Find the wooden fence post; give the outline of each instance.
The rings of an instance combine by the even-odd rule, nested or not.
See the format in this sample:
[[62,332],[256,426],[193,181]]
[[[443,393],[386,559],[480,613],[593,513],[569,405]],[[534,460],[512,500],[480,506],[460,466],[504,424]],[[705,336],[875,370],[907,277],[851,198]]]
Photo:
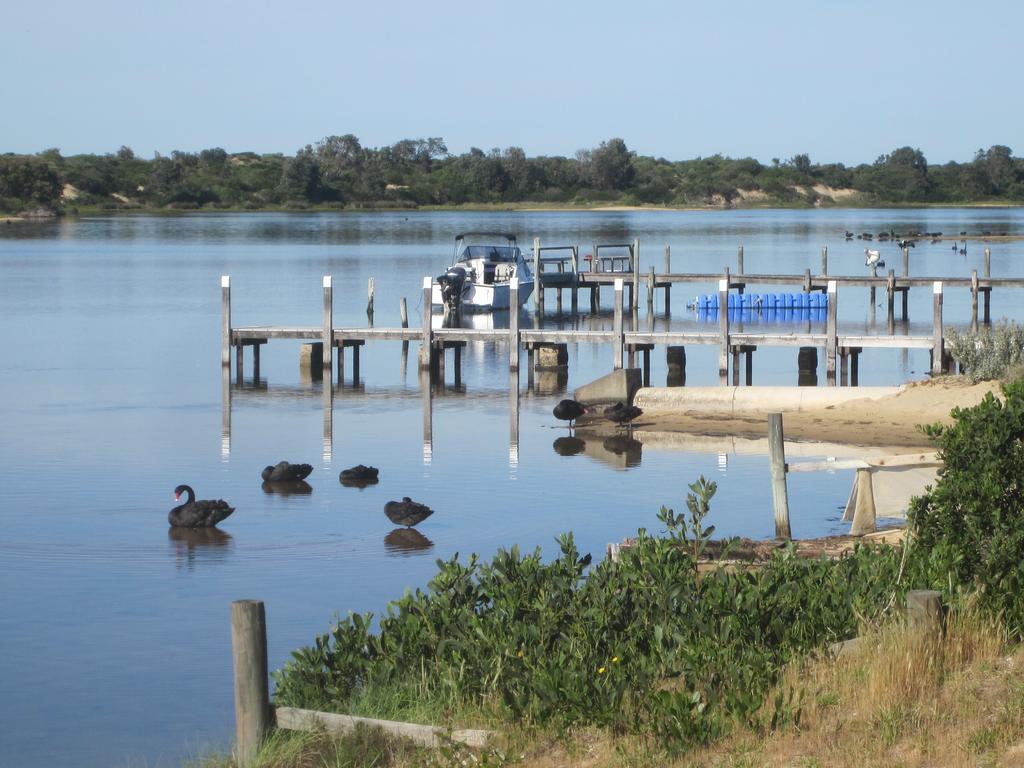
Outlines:
[[509,352],[509,362],[510,370],[518,371],[519,365],[519,325],[518,306],[519,281],[518,277],[512,277],[509,282],[510,290],[509,340],[510,347]]
[[614,308],[613,331],[614,336],[613,345],[613,368],[617,370],[623,367],[623,278],[616,278],[614,284]]
[[[326,274],[323,278],[323,324],[322,341],[323,345],[322,364],[324,369],[331,370],[333,366],[333,301],[332,276]],[[343,349],[339,352],[343,355]]]
[[944,372],[944,346],[942,322],[943,306],[943,290],[941,281],[934,281],[933,286],[933,336],[932,367],[931,371],[932,375],[938,375]]
[[230,276],[224,274],[221,278],[222,298],[222,327],[221,360],[222,366],[230,367],[231,335],[231,299]]
[[931,635],[939,636],[943,629],[943,610],[941,593],[934,590],[912,590],[907,592],[907,619],[910,626]]
[[253,763],[263,739],[270,727],[266,624],[264,602],[254,600],[239,600],[231,603],[231,629],[234,670],[234,690],[236,721],[236,752],[237,766],[245,768]]
[[783,424],[783,417],[781,413],[773,413],[768,415],[768,437],[772,490],[773,506],[776,538],[791,539],[791,532],[789,514]]

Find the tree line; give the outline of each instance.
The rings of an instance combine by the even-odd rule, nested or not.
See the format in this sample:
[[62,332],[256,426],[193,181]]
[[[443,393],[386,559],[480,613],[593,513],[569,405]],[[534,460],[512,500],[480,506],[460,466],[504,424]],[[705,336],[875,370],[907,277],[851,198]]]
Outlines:
[[115,153],[64,156],[55,148],[32,155],[0,154],[0,211],[13,212],[37,209],[57,212],[78,207],[168,209],[375,208],[517,203],[584,205],[602,203],[729,207],[741,205],[788,206],[1024,202],[1024,161],[1003,144],[977,151],[970,162],[929,165],[921,150],[903,146],[868,163],[848,167],[840,163],[814,163],[806,153],[764,164],[753,158],[730,158],[719,154],[679,162],[636,154],[619,137],[569,156],[529,156],[519,147],[451,154],[442,138],[406,139],[386,147],[365,148],[355,135],[330,136],[298,150],[294,156],[246,152],[230,153],[221,148],[141,158],[124,145]]

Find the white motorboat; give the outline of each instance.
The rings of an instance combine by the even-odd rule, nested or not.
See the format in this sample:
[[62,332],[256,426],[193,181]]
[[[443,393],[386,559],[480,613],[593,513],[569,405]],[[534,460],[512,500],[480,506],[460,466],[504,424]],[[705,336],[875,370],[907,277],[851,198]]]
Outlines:
[[[441,307],[447,312],[488,312],[494,310],[508,310],[510,306],[510,280],[518,277],[518,302],[520,307],[528,300],[534,289],[534,277],[526,260],[517,245],[515,235],[503,233],[469,232],[455,236],[455,261],[435,282],[432,288],[432,304]],[[504,240],[504,244],[493,244],[497,240]]]

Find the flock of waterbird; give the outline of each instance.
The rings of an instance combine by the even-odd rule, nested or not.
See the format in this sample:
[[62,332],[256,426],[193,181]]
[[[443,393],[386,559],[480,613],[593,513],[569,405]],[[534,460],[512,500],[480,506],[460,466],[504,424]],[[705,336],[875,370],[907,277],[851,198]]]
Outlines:
[[[182,494],[186,497],[183,503],[171,509],[168,515],[168,523],[174,528],[214,528],[236,510],[222,499],[196,499],[194,490],[184,483],[174,489],[174,501],[181,501]],[[314,471],[311,464],[281,461],[274,465],[268,465],[261,472],[264,490],[284,493],[308,493],[312,490],[305,479]],[[399,501],[388,501],[384,508],[385,514],[393,524],[409,527],[414,527],[434,513],[430,507],[405,496]],[[379,482],[379,469],[360,464],[340,471],[339,480],[343,486],[364,488]],[[617,431],[624,428],[631,434],[633,421],[644,412],[638,407],[618,402],[602,410],[603,418],[616,424]],[[592,408],[572,399],[564,399],[554,407],[553,414],[557,419],[569,422],[570,434],[577,418],[594,412]]]
[[[851,241],[855,238],[862,241],[892,242],[900,249],[916,247],[918,241],[922,239],[929,239],[931,244],[936,244],[942,242],[943,232],[927,232],[913,231],[904,236],[891,228],[888,232],[855,234],[848,230],[844,231],[845,241]],[[885,262],[881,258],[881,250],[865,248],[865,265],[874,268],[885,268]],[[959,241],[954,238],[951,249],[963,256],[967,256],[967,243],[968,231],[959,231]],[[993,232],[985,230],[974,236],[983,237],[993,236]],[[1007,232],[994,233],[1005,237]]]

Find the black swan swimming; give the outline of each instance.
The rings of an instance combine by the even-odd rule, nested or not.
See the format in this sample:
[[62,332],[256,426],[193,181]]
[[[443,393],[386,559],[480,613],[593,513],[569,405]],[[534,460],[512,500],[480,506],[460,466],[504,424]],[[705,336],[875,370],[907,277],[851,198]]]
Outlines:
[[433,514],[433,510],[423,504],[412,501],[409,497],[403,497],[403,501],[388,501],[385,505],[385,513],[392,523],[409,527],[414,526]]
[[572,399],[563,399],[553,408],[553,415],[558,419],[564,421],[569,421],[569,427],[572,428],[575,420],[589,412],[587,408],[581,403]]
[[313,467],[309,464],[291,464],[286,461],[281,461],[274,466],[268,466],[264,468],[261,474],[262,479],[267,482],[274,482],[303,480],[313,472]]
[[604,411],[604,417],[613,422],[620,428],[624,426],[631,432],[632,426],[632,421],[642,415],[643,410],[636,406],[628,405],[619,402],[614,405],[607,407]]
[[215,526],[233,513],[234,509],[221,499],[215,500],[196,500],[193,489],[185,484],[175,487],[175,500],[179,500],[183,492],[187,497],[185,503],[175,507],[168,513],[168,521],[171,526],[189,528],[202,528]]

